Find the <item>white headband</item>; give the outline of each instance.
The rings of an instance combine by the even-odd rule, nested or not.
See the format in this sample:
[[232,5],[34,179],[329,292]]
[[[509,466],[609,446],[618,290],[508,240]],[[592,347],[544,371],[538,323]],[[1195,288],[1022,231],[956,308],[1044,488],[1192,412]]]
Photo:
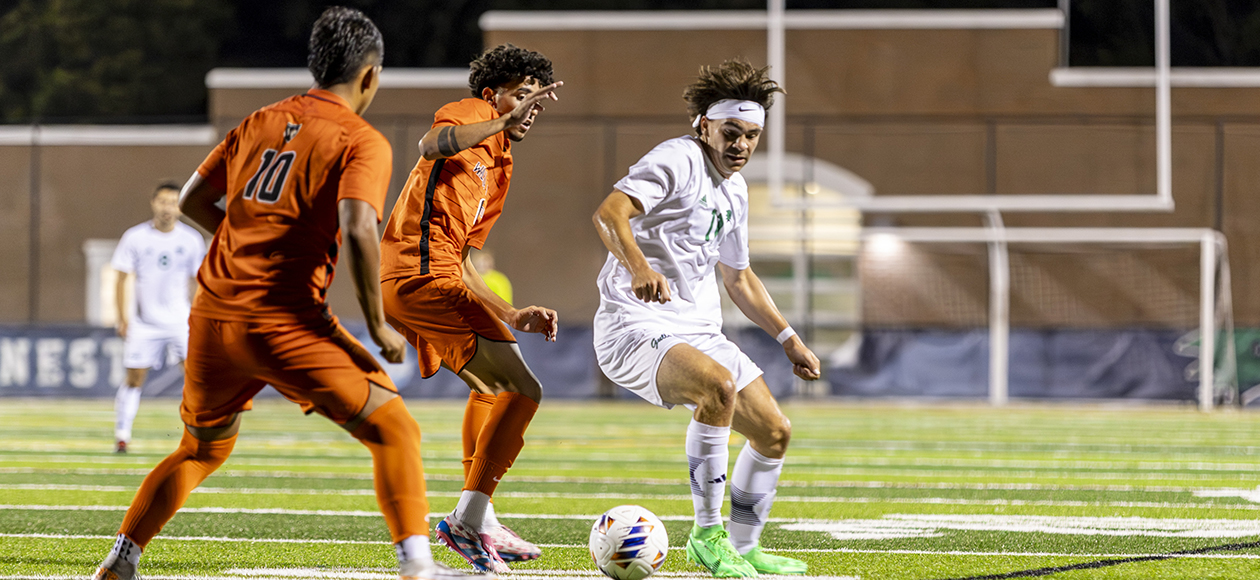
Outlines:
[[728,99],[724,99],[714,103],[708,107],[707,111],[697,116],[693,122],[693,127],[699,127],[701,117],[706,117],[712,120],[721,119],[736,119],[756,124],[759,128],[764,126],[765,118],[765,110],[760,104],[753,101]]

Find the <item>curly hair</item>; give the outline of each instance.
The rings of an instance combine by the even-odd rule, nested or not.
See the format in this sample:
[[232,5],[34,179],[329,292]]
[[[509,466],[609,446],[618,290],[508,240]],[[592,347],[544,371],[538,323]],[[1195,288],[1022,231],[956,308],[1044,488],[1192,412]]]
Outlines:
[[745,60],[738,58],[723,62],[720,66],[712,67],[707,65],[701,66],[697,80],[684,90],[683,98],[687,103],[689,118],[693,120],[698,116],[703,115],[713,103],[726,99],[755,101],[767,110],[773,105],[773,93],[786,93],[779,85],[768,77],[769,67],[757,69]]
[[382,35],[372,21],[360,11],[350,8],[334,6],[325,10],[314,24],[308,45],[308,67],[319,87],[324,88],[351,81],[364,66],[383,62],[384,46]]
[[474,97],[480,98],[484,87],[496,88],[508,82],[527,77],[535,79],[543,86],[553,83],[552,62],[540,53],[521,48],[508,43],[487,50],[470,63],[469,87]]

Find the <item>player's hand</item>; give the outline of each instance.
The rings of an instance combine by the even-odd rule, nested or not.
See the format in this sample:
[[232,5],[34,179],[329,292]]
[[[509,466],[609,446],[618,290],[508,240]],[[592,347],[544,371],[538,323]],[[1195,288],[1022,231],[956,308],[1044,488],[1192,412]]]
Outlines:
[[402,363],[405,357],[407,342],[400,334],[387,326],[382,327],[369,330],[373,341],[380,349],[381,356],[390,363],[397,364]]
[[518,105],[515,109],[506,115],[506,119],[507,127],[513,127],[521,124],[532,117],[534,110],[543,110],[542,102],[544,99],[559,100],[554,91],[565,83],[561,81],[557,81],[538,90],[525,97]]
[[793,371],[795,375],[805,380],[811,381],[820,378],[820,361],[810,349],[806,347],[798,336],[793,336],[784,343],[784,349],[787,356],[793,364]]
[[558,316],[555,310],[537,306],[530,306],[515,310],[510,316],[510,325],[519,331],[543,334],[547,341],[555,342],[557,338],[558,324]]
[[128,325],[125,320],[119,320],[116,325],[116,332],[119,337],[125,339],[127,334]]
[[670,301],[671,297],[668,280],[664,275],[648,267],[643,270],[634,273],[631,284],[635,296],[645,302],[658,302],[662,304]]

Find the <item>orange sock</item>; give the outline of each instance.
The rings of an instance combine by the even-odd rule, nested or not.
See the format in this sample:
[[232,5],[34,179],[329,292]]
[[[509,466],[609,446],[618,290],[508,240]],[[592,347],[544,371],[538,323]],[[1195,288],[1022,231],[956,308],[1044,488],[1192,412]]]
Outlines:
[[496,400],[496,396],[472,391],[467,404],[462,426],[463,460],[463,467],[466,481],[470,471],[478,437]]
[[157,465],[144,480],[136,494],[127,512],[119,532],[143,549],[184,504],[191,492],[226,460],[234,447],[236,436],[218,441],[200,441],[185,430],[178,449]]
[[421,435],[419,425],[407,410],[401,397],[395,397],[372,412],[352,434],[368,448],[373,457],[374,484],[377,500],[394,543],[400,542],[408,536],[429,536],[428,515],[429,511],[420,450]]
[[488,495],[492,495],[500,479],[510,467],[524,446],[523,435],[539,405],[527,396],[518,393],[506,392],[498,395],[477,440],[476,450],[463,489],[479,491]]

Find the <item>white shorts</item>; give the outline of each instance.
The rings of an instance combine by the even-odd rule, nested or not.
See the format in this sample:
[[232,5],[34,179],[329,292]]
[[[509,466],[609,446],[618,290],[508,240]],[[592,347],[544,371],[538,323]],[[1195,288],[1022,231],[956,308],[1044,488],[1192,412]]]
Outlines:
[[187,358],[189,332],[187,326],[168,328],[133,323],[128,326],[123,355],[124,367],[130,369],[160,369],[167,363],[174,364]]
[[615,383],[655,405],[668,409],[675,405],[663,401],[656,381],[658,370],[666,352],[675,345],[685,343],[699,350],[730,371],[738,392],[761,376],[763,372],[755,363],[722,333],[676,334],[661,328],[641,328],[618,329],[601,337],[602,341],[594,344],[599,366],[606,376]]

